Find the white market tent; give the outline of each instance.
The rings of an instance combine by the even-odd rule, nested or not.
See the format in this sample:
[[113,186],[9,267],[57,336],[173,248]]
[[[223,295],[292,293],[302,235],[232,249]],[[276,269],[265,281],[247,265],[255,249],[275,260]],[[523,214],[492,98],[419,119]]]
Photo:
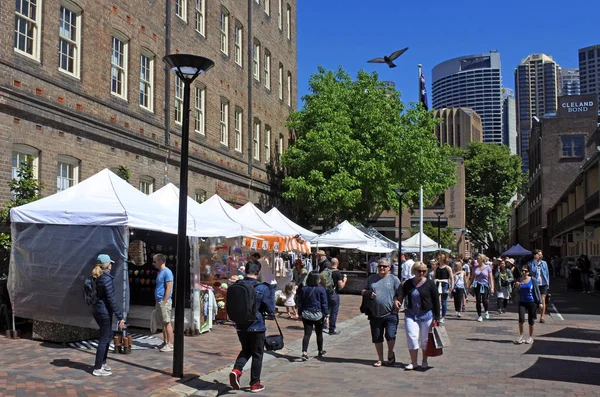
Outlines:
[[263,234],[276,235],[289,235],[292,233],[287,233],[287,230],[280,230],[270,223],[268,219],[265,214],[260,210],[251,202],[247,202],[246,204],[236,210],[236,211],[240,218],[249,223],[261,229],[270,230],[270,233],[265,233]]
[[[420,232],[415,234],[406,240],[402,241],[402,252],[420,252]],[[423,252],[433,252],[443,250],[448,251],[439,247],[438,243],[423,233]]]
[[219,217],[225,216],[236,222],[244,227],[244,229],[248,231],[248,234],[255,235],[277,235],[276,231],[270,226],[263,221],[254,224],[253,219],[244,216],[244,214],[239,212],[220,197],[215,194],[204,202],[199,205],[202,211],[209,213],[218,214]]
[[[195,225],[195,229],[192,234],[188,229],[188,236],[209,237],[234,237],[241,236],[248,233],[241,224],[235,221],[224,211],[212,211],[207,207],[200,204],[188,196],[187,201],[188,218],[196,219]],[[179,208],[179,189],[171,183],[169,183],[149,196],[149,198],[164,208]]]
[[269,211],[265,214],[270,224],[274,226],[277,230],[281,231],[285,234],[294,235],[300,235],[304,239],[309,241],[318,235],[298,225],[285,216],[275,207]]
[[375,239],[362,232],[347,221],[344,221],[335,227],[312,239],[311,242],[319,247],[334,247],[350,249],[356,249],[367,252],[384,253],[388,253],[394,250],[390,248],[384,247]]
[[[108,169],[104,170],[64,191],[28,204],[11,209],[12,250],[11,254],[8,287],[15,315],[36,320],[86,327],[96,327],[82,295],[83,280],[91,274],[96,256],[101,253],[109,254],[114,262],[111,272],[115,279],[116,300],[121,303],[125,313],[129,311],[128,272],[127,263],[130,228],[177,234],[177,206],[171,209],[162,207]],[[190,216],[187,230],[194,230],[195,220]]]

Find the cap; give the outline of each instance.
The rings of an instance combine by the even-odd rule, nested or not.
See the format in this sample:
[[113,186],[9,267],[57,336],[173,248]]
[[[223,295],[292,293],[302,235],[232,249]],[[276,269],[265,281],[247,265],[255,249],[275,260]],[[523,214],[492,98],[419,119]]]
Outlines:
[[110,257],[109,255],[105,254],[99,254],[97,257],[97,263],[101,264],[108,263],[115,263]]
[[316,253],[317,255],[326,256],[326,255],[325,251],[321,250],[318,250]]

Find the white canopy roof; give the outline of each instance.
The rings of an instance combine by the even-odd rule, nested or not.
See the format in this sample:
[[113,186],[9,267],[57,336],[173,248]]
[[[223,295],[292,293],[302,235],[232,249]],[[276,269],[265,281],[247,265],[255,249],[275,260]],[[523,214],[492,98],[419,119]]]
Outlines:
[[[402,252],[419,252],[420,248],[420,232],[415,234],[406,240],[402,241]],[[423,233],[423,252],[431,252],[440,250],[438,243]]]
[[298,225],[285,216],[275,207],[268,211],[265,215],[270,225],[285,235],[295,235],[299,234],[302,238],[309,241],[318,235]]
[[[177,234],[177,208],[169,209],[157,205],[154,201],[108,169],[105,169],[70,188],[34,202],[11,209],[11,222],[17,222],[39,224],[125,226],[134,228],[172,233]],[[194,219],[190,220],[193,229]]]
[[357,249],[368,252],[380,252],[380,253],[394,251],[391,249],[386,247],[382,247],[378,241],[364,233],[352,225],[346,220],[335,227],[312,239],[311,242],[318,245],[320,247],[334,247],[352,249]]
[[247,202],[244,206],[236,210],[238,214],[245,222],[249,222],[254,228],[267,231],[269,231],[261,234],[270,235],[294,235],[292,230],[288,233],[289,230],[281,230],[272,225],[267,217],[265,213],[260,210],[251,202]]
[[241,225],[248,232],[244,235],[274,235],[278,234],[273,230],[273,228],[261,220],[256,223],[256,218],[252,218],[241,213],[222,199],[222,198],[215,194],[207,200],[199,205],[204,213],[209,213],[218,214],[219,217],[227,217]]
[[[188,230],[187,234],[192,236],[205,237],[233,237],[240,236],[247,234],[242,225],[236,222],[232,219],[223,211],[212,211],[206,207],[203,207],[197,202],[188,196],[187,200],[188,224],[190,219],[195,219],[195,230]],[[149,198],[164,208],[178,208],[179,204],[179,189],[171,183],[169,183],[149,196]]]

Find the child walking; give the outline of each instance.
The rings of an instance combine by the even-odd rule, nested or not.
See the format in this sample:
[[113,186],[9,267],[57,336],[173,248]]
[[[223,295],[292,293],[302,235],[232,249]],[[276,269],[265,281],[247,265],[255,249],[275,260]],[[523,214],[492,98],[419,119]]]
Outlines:
[[286,308],[288,318],[299,319],[296,308],[295,296],[296,294],[296,288],[295,283],[291,282],[286,284],[284,288],[284,298],[285,300],[284,305]]

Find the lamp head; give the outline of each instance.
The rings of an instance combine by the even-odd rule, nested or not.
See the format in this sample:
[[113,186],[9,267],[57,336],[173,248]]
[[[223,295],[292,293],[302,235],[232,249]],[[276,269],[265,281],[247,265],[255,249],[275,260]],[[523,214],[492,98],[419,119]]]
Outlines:
[[180,78],[188,82],[193,81],[199,74],[203,74],[214,66],[214,62],[207,58],[190,54],[172,54],[164,57],[163,60]]
[[441,217],[444,213],[444,211],[434,211],[434,213],[436,216]]
[[408,192],[408,189],[402,188],[395,188],[393,189],[398,196],[401,197]]

